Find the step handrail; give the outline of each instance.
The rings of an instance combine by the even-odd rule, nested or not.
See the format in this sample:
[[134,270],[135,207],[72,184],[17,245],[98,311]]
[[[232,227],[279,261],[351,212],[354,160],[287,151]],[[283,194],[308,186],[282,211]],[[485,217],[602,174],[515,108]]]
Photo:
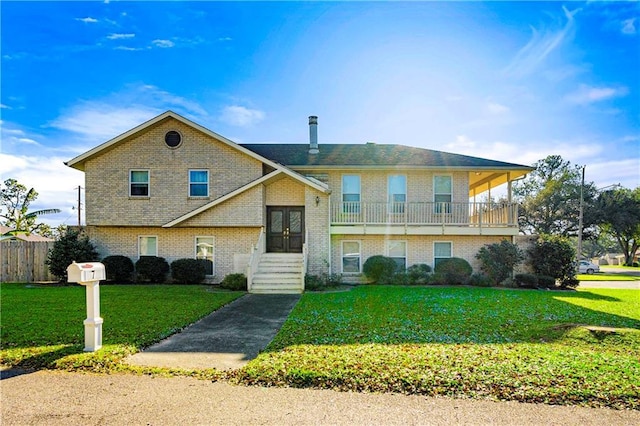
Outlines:
[[253,280],[253,276],[257,271],[261,255],[266,251],[265,240],[266,236],[264,227],[261,227],[260,233],[258,237],[258,240],[255,246],[252,246],[251,251],[250,257],[247,268],[247,289],[250,293],[252,289]]

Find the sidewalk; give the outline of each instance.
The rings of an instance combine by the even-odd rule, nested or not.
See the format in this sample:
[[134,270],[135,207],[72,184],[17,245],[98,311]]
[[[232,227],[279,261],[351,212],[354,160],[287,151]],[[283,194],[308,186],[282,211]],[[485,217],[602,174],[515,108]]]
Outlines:
[[1,420],[3,425],[181,425],[443,425],[609,425],[640,425],[640,411],[619,411],[613,410],[478,400],[424,397],[393,394],[374,394],[305,389],[248,387],[182,377],[158,378],[126,374],[102,375],[44,371],[10,377],[0,381],[0,391],[2,395]]
[[133,365],[191,369],[215,368],[220,370],[241,368],[270,343],[300,298],[300,294],[247,294],[218,310],[182,331],[128,358],[127,361]]

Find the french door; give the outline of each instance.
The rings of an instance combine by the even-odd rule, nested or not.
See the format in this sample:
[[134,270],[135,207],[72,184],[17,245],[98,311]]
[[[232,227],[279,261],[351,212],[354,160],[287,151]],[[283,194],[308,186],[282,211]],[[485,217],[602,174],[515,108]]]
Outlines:
[[304,206],[285,206],[281,207],[267,206],[267,237],[266,246],[267,252],[286,253],[301,253],[304,242]]

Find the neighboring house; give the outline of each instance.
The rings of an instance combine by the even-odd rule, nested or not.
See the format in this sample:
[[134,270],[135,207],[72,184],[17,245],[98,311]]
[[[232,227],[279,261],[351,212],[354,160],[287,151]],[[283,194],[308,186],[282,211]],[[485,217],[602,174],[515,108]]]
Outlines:
[[13,228],[8,227],[6,226],[0,225],[0,241],[17,241],[40,242],[51,242],[56,240],[50,238],[41,236],[33,233],[29,233],[22,231],[17,231]]
[[338,273],[355,281],[361,279],[363,262],[374,254],[388,255],[404,266],[420,263],[432,265],[448,257],[463,257],[478,268],[475,254],[483,245],[518,235],[517,206],[509,201],[498,204],[476,202],[477,196],[506,183],[510,201],[511,183],[534,169],[526,166],[400,145],[356,144],[317,144],[317,117],[309,117],[310,144],[237,144],[175,113],[168,111],[69,161],[66,165],[85,172],[87,233],[102,255],[127,255],[135,261],[141,256],[162,256],[170,262],[180,258],[199,258],[211,260],[209,274],[213,283],[234,272],[247,273],[251,292],[299,292],[304,290],[304,274]]

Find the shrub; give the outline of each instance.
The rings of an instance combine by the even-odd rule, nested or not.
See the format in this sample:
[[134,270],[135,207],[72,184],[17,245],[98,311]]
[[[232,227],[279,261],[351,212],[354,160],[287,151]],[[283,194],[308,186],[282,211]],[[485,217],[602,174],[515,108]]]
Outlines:
[[380,255],[376,255],[368,258],[363,265],[363,274],[375,284],[388,284],[392,282],[398,268],[396,263],[392,258]]
[[407,284],[412,285],[419,285],[428,284],[430,280],[431,267],[426,264],[414,264],[408,268],[406,272],[407,278]]
[[452,257],[441,261],[435,266],[434,272],[444,280],[444,284],[454,285],[457,284],[466,284],[472,273],[472,268],[466,260],[461,258]]
[[538,277],[534,274],[530,274],[525,273],[521,274],[515,274],[515,281],[518,286],[526,288],[537,288],[539,283]]
[[480,260],[481,264],[481,270],[496,284],[501,282],[513,274],[513,270],[516,265],[524,260],[525,256],[521,249],[516,245],[506,240],[503,240],[499,243],[489,244],[482,247],[476,255],[476,259]]
[[334,288],[340,286],[342,283],[342,276],[339,274],[330,274],[314,275],[307,274],[305,277],[305,290],[314,291],[321,291],[330,288]]
[[169,271],[169,265],[165,259],[161,257],[151,256],[143,256],[135,263],[136,277],[137,282],[163,283],[166,281],[166,277]]
[[112,255],[104,258],[102,262],[105,266],[107,280],[117,282],[130,282],[134,271],[134,265],[132,260],[128,257],[120,255]]
[[98,254],[94,245],[90,242],[87,236],[81,236],[79,231],[70,229],[66,229],[68,230],[55,242],[53,247],[49,252],[45,262],[49,267],[49,271],[62,281],[67,281],[67,267],[74,261],[79,262],[93,262],[98,260]]
[[530,263],[535,273],[539,275],[547,275],[556,278],[560,283],[563,288],[577,286],[579,283],[576,278],[575,255],[575,251],[572,244],[565,238],[558,236],[543,236],[529,249]]
[[538,282],[538,286],[542,288],[554,288],[556,285],[556,279],[553,277],[545,275],[537,275]]
[[247,279],[245,275],[241,273],[233,273],[224,277],[224,278],[220,284],[221,288],[230,290],[239,291],[247,291]]
[[206,272],[205,265],[197,259],[186,258],[176,260],[171,263],[171,273],[173,281],[180,284],[198,284],[204,281],[206,277]]
[[491,278],[484,274],[480,273],[475,273],[470,276],[470,277],[468,281],[468,284],[472,286],[485,287],[491,287],[494,283],[494,282]]

